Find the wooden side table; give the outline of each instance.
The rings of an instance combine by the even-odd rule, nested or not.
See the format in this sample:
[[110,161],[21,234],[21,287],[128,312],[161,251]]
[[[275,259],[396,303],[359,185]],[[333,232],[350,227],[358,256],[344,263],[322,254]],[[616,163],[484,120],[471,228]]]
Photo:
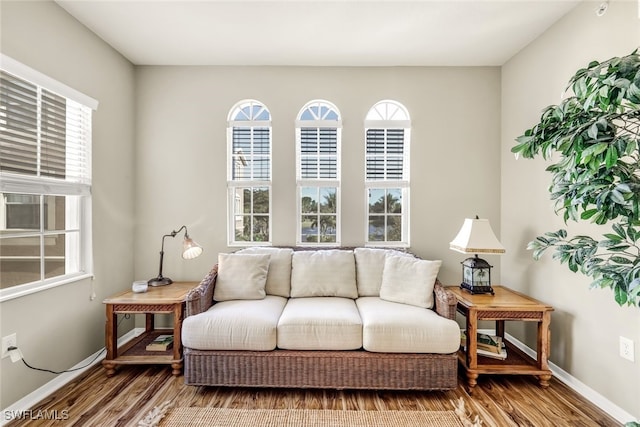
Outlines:
[[[553,308],[532,298],[502,286],[493,286],[496,295],[484,294],[473,295],[456,286],[448,286],[447,289],[453,292],[457,299],[457,309],[466,319],[467,341],[466,351],[462,347],[458,353],[459,360],[466,373],[470,393],[477,383],[477,379],[480,374],[524,374],[537,376],[540,385],[544,388],[548,387],[552,374],[548,366],[548,357],[550,353],[550,314]],[[537,322],[537,359],[532,358],[504,338],[505,330],[505,321],[522,321]],[[507,360],[501,360],[477,355],[477,328],[479,320],[495,320],[496,335],[503,338],[507,348]]]
[[[135,293],[130,290],[115,295],[102,301],[106,306],[106,346],[107,354],[102,363],[107,371],[107,376],[115,375],[116,365],[139,364],[170,364],[172,368],[172,373],[177,376],[181,374],[183,362],[181,339],[181,326],[184,315],[186,297],[189,291],[198,285],[198,282],[174,282],[173,284],[160,287],[150,287],[146,293]],[[117,346],[117,314],[145,314],[146,319],[144,332],[119,348]],[[173,347],[165,351],[147,351],[146,346],[160,334],[174,334]],[[173,314],[173,329],[155,329],[154,314]]]

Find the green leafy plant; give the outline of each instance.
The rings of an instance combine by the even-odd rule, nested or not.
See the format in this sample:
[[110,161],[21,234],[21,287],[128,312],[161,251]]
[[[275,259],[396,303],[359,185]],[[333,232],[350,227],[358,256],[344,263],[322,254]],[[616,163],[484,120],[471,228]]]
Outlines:
[[598,288],[612,288],[617,304],[640,306],[640,56],[637,50],[627,56],[616,57],[604,62],[592,62],[585,68],[578,70],[570,80],[567,89],[573,92],[559,104],[547,107],[542,113],[540,122],[516,139],[517,143],[511,151],[526,158],[538,156],[556,161],[546,168],[553,176],[549,188],[557,215],[563,215],[564,222],[586,220],[601,225],[610,225],[612,232],[604,234],[600,240],[584,235],[569,237],[564,229],[538,236],[528,246],[536,260],[548,249],[555,248],[553,258],[567,264],[572,272],[580,271],[593,279],[591,286]]

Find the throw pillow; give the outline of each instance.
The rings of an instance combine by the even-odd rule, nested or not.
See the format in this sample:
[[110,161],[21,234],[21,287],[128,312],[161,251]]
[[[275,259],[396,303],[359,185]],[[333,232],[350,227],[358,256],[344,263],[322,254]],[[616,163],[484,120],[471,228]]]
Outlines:
[[281,296],[286,298],[290,297],[292,260],[293,249],[289,248],[281,248],[256,246],[240,250],[236,253],[243,254],[265,254],[270,255],[270,260],[265,289],[267,295],[272,295]]
[[442,261],[438,260],[432,261],[406,257],[396,256],[388,256],[385,261],[382,278],[382,282],[380,290],[380,298],[384,300],[412,305],[427,308],[433,308],[433,292],[434,286]]
[[342,297],[354,299],[358,297],[356,282],[356,276],[355,263],[353,251],[341,250],[305,250],[294,252],[292,260],[291,291],[291,297]]
[[382,275],[385,263],[386,256],[404,256],[413,257],[412,254],[392,249],[372,248],[366,248],[360,247],[354,249],[354,254],[356,263],[357,287],[359,296],[379,296],[382,282]]
[[263,254],[227,254],[221,253],[218,257],[218,274],[213,297],[215,301],[241,300],[264,299],[266,295],[265,288],[268,271],[270,256]]

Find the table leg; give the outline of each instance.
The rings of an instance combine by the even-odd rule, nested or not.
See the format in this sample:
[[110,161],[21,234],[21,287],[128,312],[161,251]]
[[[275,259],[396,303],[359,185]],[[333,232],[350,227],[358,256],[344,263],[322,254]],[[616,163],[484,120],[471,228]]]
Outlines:
[[474,310],[470,310],[467,314],[466,322],[467,336],[467,347],[466,351],[467,367],[470,369],[477,369],[477,312]]
[[505,332],[505,321],[503,320],[496,320],[495,325],[496,331],[496,335],[502,338],[504,338]]
[[145,316],[145,330],[147,333],[152,332],[155,328],[155,314],[153,313],[146,313]]
[[467,370],[466,374],[468,387],[468,394],[472,394],[474,389],[477,384],[477,378],[480,377],[478,373]]
[[175,377],[181,375],[183,363],[182,360],[181,328],[183,314],[183,304],[174,304],[173,313],[174,334],[173,353],[172,373]]
[[115,365],[112,361],[117,358],[117,332],[116,328],[117,322],[117,315],[113,309],[113,305],[107,303],[106,308],[105,340],[106,352],[106,357],[102,363],[107,371],[107,376],[113,376],[115,373]]
[[[545,370],[549,370],[548,362],[548,358],[550,351],[550,334],[549,330],[551,313],[547,311],[543,313],[542,322],[538,322],[537,341],[537,361],[538,369]],[[551,377],[551,373],[538,376],[541,387],[545,388],[549,386],[549,381]]]

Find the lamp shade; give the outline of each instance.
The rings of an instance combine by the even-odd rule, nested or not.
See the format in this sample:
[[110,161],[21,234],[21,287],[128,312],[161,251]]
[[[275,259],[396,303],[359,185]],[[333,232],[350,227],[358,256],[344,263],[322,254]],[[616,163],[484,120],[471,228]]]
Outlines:
[[183,243],[183,247],[182,258],[188,260],[194,259],[202,254],[203,248],[190,238],[190,237],[186,236]]
[[495,235],[488,220],[476,218],[474,219],[466,218],[460,230],[454,240],[450,242],[450,249],[458,252],[467,254],[472,253],[474,254],[483,253],[502,254],[506,251]]

